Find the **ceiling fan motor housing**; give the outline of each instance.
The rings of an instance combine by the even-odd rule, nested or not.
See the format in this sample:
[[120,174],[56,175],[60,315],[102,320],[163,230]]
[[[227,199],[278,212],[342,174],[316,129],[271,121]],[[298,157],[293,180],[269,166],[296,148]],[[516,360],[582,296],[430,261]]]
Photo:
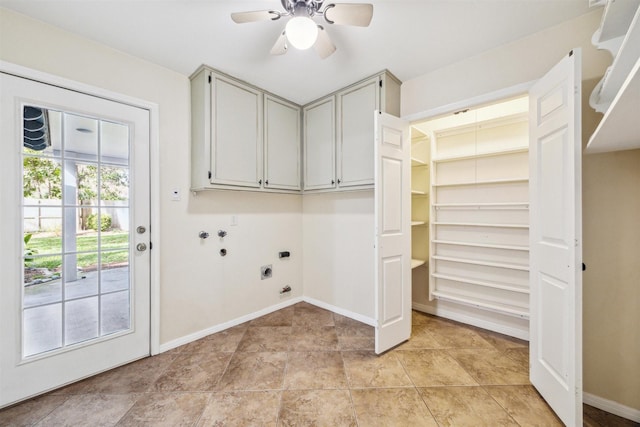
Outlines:
[[283,8],[287,11],[289,15],[294,16],[306,16],[311,17],[319,13],[323,3],[323,1],[307,0],[281,0]]

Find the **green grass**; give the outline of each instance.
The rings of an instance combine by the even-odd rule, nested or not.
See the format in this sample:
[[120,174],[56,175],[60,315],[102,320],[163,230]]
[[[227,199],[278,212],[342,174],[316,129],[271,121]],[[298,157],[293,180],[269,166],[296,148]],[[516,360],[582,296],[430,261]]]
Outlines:
[[[50,270],[57,270],[61,267],[62,261],[62,238],[58,236],[41,237],[35,232],[28,244],[28,248],[34,250],[36,256],[31,260],[26,260],[26,266],[36,268],[46,268]],[[105,264],[126,262],[128,259],[128,245],[129,233],[125,232],[104,232],[101,236],[101,243],[100,247],[102,251],[108,250],[121,249],[117,251],[102,253],[101,263]],[[76,237],[77,252],[88,252],[90,253],[78,254],[78,267],[83,268],[94,266],[98,263],[98,237],[97,232]]]

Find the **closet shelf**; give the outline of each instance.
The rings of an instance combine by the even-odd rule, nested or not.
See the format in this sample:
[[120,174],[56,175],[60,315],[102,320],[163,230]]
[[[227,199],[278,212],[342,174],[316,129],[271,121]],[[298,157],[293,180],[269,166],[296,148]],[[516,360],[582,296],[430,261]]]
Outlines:
[[527,266],[508,263],[503,263],[488,261],[454,257],[450,257],[437,255],[433,255],[431,259],[438,261],[444,261],[475,265],[483,266],[488,267],[493,267],[505,269],[524,271],[529,271],[529,267]]
[[412,157],[411,160],[411,166],[414,167],[428,166],[428,163],[424,161],[414,157]]
[[513,154],[523,153],[528,152],[528,147],[520,147],[516,148],[507,150],[501,150],[489,152],[481,153],[477,153],[469,155],[444,157],[435,159],[433,159],[433,163],[438,163],[451,162],[463,160],[469,160],[487,157],[494,157]]
[[437,209],[447,209],[470,208],[475,208],[479,209],[486,208],[501,208],[505,210],[512,210],[529,209],[529,202],[496,202],[494,203],[436,203],[432,205]]
[[492,282],[489,282],[472,279],[459,276],[442,274],[436,272],[431,275],[436,278],[458,282],[486,287],[495,289],[499,289],[517,293],[529,294],[529,290],[525,288]]
[[454,245],[463,246],[484,248],[493,249],[500,249],[520,251],[524,251],[529,252],[529,246],[511,245],[490,244],[486,243],[463,242],[457,241],[433,240],[433,244],[437,244]]
[[411,224],[411,226],[420,226],[425,225],[428,223],[425,221],[412,221]]
[[476,227],[499,228],[513,228],[526,229],[530,228],[528,224],[515,224],[493,223],[472,223],[450,222],[432,222],[433,225],[438,226],[465,226]]
[[507,179],[485,180],[477,180],[473,182],[448,183],[437,184],[433,184],[434,187],[444,187],[465,186],[469,186],[487,184],[504,184],[508,183],[529,182],[528,178],[511,178]]
[[428,192],[419,190],[416,190],[412,189],[411,192],[412,195],[420,196],[424,196],[428,195]]
[[527,319],[529,318],[529,312],[528,307],[523,307],[479,300],[463,296],[453,294],[440,290],[436,290],[431,293],[435,298],[455,302],[480,308],[504,314],[520,317]]
[[411,269],[413,269],[426,264],[426,260],[415,259],[411,259]]

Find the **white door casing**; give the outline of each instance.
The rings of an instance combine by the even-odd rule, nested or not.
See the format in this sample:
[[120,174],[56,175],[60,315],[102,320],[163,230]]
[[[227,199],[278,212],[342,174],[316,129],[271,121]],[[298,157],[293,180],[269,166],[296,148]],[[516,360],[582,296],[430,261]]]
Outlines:
[[[148,355],[150,343],[150,250],[135,250],[137,243],[150,247],[149,156],[150,132],[148,110],[6,74],[0,72],[0,123],[3,155],[0,221],[0,265],[2,273],[0,291],[0,353],[0,407],[4,406],[105,370]],[[21,171],[22,110],[24,105],[34,105],[126,125],[129,130],[129,177],[130,223],[128,280],[131,285],[130,329],[29,357],[23,357],[22,274],[22,221],[21,206],[23,202]],[[146,232],[135,234],[134,230],[138,225],[145,226]]]
[[375,352],[380,354],[409,339],[411,332],[411,203],[410,130],[408,122],[388,114],[375,111],[375,188],[374,192],[375,214],[375,307],[376,311]]
[[582,292],[581,149],[581,51],[575,48],[530,89],[530,285],[530,381],[567,426],[582,426]]

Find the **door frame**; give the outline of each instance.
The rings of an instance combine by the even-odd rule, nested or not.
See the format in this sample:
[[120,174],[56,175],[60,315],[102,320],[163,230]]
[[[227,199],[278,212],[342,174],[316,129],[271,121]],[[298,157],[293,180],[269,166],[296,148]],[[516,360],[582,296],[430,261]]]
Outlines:
[[[477,96],[458,101],[410,115],[400,116],[401,119],[409,121],[411,127],[414,122],[424,121],[469,108],[474,108],[489,104],[503,101],[507,99],[529,94],[530,89],[540,79],[536,79],[490,92]],[[412,309],[413,309],[478,327],[514,337],[528,341],[530,336],[529,334],[530,328],[525,330],[515,326],[502,323],[497,323],[490,320],[481,319],[444,308],[433,309],[429,306],[422,304],[412,302]]]
[[[530,91],[537,82],[547,75],[550,70],[556,66],[555,62],[547,71],[537,79],[525,82],[487,93],[455,102],[414,114],[402,116],[401,119],[406,120],[411,124],[418,121],[423,121],[465,109],[477,107],[522,95],[530,95]],[[475,326],[492,330],[499,333],[509,334],[508,327],[504,328],[500,328],[497,324],[482,320],[474,321],[474,317],[470,317],[446,310],[439,311],[438,309],[429,311],[430,314],[439,315],[453,320],[457,320]],[[530,340],[531,323],[529,326],[526,337],[517,337],[523,339]],[[583,376],[580,380],[581,388],[581,394],[584,394]],[[584,149],[580,149],[578,155],[583,157]],[[583,358],[583,347],[578,357]],[[417,307],[412,304],[412,308],[420,309],[425,306]],[[577,333],[582,334],[582,326]],[[581,397],[582,403],[585,403],[583,397]],[[497,325],[499,328],[491,328]],[[531,375],[531,367],[528,374]],[[582,172],[579,177],[582,179]],[[576,83],[581,84],[581,81]],[[550,407],[552,406],[547,402]]]
[[159,167],[160,154],[159,147],[159,106],[155,103],[144,100],[65,78],[12,63],[0,60],[0,71],[41,83],[55,86],[142,109],[149,111],[150,124],[149,122],[150,148],[149,156],[150,166],[150,221],[151,239],[155,247],[150,253],[150,344],[150,355],[160,354],[160,280],[159,276],[160,256],[160,233],[153,230],[160,230],[160,217],[159,213],[160,201],[160,191],[159,186],[160,182]]

